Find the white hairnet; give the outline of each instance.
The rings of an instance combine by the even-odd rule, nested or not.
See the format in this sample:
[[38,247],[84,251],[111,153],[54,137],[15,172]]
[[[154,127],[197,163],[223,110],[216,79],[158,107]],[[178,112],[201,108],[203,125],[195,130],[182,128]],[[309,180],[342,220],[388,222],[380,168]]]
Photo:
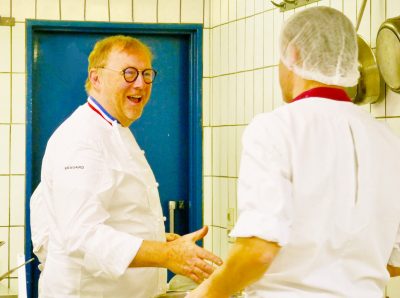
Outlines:
[[281,60],[287,68],[291,70],[297,75],[305,79],[317,81],[329,85],[334,85],[348,87],[356,85],[359,77],[358,64],[358,55],[357,36],[354,27],[348,18],[340,12],[332,8],[320,6],[306,9],[290,17],[285,23],[281,32],[280,47]]

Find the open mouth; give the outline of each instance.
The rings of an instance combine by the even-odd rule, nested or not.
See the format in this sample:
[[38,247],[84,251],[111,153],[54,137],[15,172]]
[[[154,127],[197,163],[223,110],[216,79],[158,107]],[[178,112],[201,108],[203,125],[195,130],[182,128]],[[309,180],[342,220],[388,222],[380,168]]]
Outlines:
[[135,95],[131,96],[127,96],[128,100],[134,103],[136,103],[136,104],[141,102],[142,98],[143,97],[138,95]]

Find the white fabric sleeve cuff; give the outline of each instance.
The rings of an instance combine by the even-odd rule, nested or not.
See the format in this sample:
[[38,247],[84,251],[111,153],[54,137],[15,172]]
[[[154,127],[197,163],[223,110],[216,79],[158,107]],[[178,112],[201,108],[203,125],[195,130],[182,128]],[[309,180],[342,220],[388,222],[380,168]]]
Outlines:
[[[84,267],[95,276],[104,275],[111,279],[116,279],[126,272],[126,270],[136,255],[143,241],[144,240],[129,234],[113,230],[110,227],[104,226],[96,230],[96,234],[103,235],[102,237],[93,237],[91,241],[85,243],[91,247],[86,247],[84,259]],[[104,237],[105,233],[111,237]]]
[[267,241],[274,242],[278,243],[280,246],[284,246],[288,243],[289,233],[289,227],[290,223],[277,220],[275,217],[266,218],[261,214],[257,212],[251,211],[243,211],[240,215],[236,224],[234,228],[229,235],[232,237],[257,237]]

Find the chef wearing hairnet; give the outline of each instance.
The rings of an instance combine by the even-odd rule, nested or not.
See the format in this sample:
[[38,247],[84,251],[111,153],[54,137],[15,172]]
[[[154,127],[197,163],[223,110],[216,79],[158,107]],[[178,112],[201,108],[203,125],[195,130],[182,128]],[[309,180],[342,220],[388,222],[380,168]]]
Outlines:
[[238,237],[224,265],[219,268],[188,297],[223,298],[246,287],[246,297],[292,298],[296,297],[319,298],[338,297],[357,298],[380,298],[390,275],[400,274],[400,204],[399,193],[400,171],[400,140],[367,112],[352,103],[343,88],[355,85],[359,76],[356,34],[351,22],[339,11],[323,6],[303,10],[289,18],[282,29],[280,43],[280,83],[284,99],[288,104],[270,113],[258,115],[245,130],[243,137],[243,150],[238,185],[238,198],[239,218],[230,236]]
[[156,72],[152,67],[152,55],[150,49],[137,39],[125,36],[112,36],[97,42],[89,57],[88,76],[85,88],[89,96],[86,103],[79,107],[52,135],[47,145],[42,167],[41,183],[32,199],[32,238],[35,252],[44,263],[39,283],[39,296],[47,298],[62,297],[76,298],[87,297],[149,298],[166,291],[166,268],[200,282],[212,272],[213,268],[207,261],[219,263],[221,259],[194,244],[208,232],[206,227],[182,237],[172,234],[166,236],[156,180],[144,156],[128,127],[140,117],[149,99]]

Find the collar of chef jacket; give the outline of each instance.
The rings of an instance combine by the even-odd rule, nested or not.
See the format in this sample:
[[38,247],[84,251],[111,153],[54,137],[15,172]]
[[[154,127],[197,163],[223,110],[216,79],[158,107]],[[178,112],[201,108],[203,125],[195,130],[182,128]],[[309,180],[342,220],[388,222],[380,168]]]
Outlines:
[[339,101],[351,102],[351,100],[347,94],[344,90],[338,88],[326,87],[318,87],[311,89],[304,92],[294,98],[292,102],[294,102],[305,98],[316,97],[329,99]]

